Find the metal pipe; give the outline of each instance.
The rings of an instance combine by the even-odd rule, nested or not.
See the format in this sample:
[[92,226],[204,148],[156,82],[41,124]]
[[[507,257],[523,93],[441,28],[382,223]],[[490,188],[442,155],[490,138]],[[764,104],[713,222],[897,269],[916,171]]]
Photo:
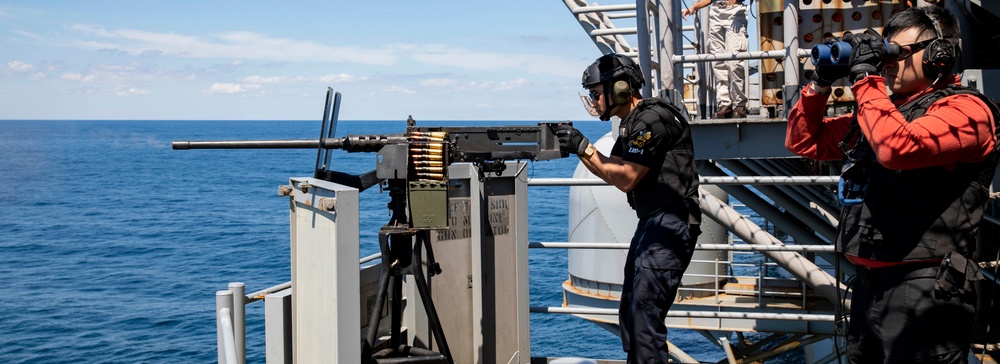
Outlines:
[[[798,0],[784,0],[783,21],[783,40],[786,51],[788,55],[792,55],[799,50],[799,42],[798,37],[799,27],[797,22],[798,16]],[[787,118],[787,114],[794,104],[792,101],[797,99],[797,94],[793,93],[799,88],[799,59],[794,57],[785,57],[783,64],[784,76],[784,84],[782,88],[783,118]]]
[[[782,211],[771,202],[765,200],[745,186],[726,186],[724,190],[749,207],[759,215],[768,221],[772,222],[782,230],[786,232],[798,242],[808,245],[820,245],[830,243],[816,235],[815,229],[802,221],[803,217],[788,211]],[[707,163],[698,173],[709,175],[726,175],[716,164]],[[784,201],[780,198],[776,200],[780,204]],[[823,257],[829,261],[832,257]],[[736,167],[740,167],[738,163],[734,163]]]
[[[266,295],[291,288],[291,283],[290,281],[261,290],[245,295],[244,302],[248,304],[265,298]],[[360,259],[360,264],[361,264],[377,259],[381,257],[381,253],[376,253]]]
[[[760,186],[756,188],[775,202],[773,203],[785,209],[786,213],[796,217],[799,221],[792,221],[791,224],[800,225],[802,229],[811,229],[828,241],[833,241],[837,234],[837,230],[828,221],[824,220],[813,211],[808,209],[782,190],[782,186]],[[753,168],[752,161],[745,161],[735,160],[733,161],[719,161],[720,164],[734,173],[744,175],[755,174],[766,175],[767,173]],[[710,172],[724,174],[723,170],[718,170],[714,169]],[[748,203],[750,202],[740,197],[736,197],[741,201]],[[809,235],[816,236],[811,232],[800,232],[800,234],[804,233]],[[830,179],[835,181],[840,178],[831,176]]]
[[730,364],[737,364],[732,348],[727,337],[720,337],[718,340],[719,345],[723,348],[726,355],[727,361]]
[[638,33],[637,32],[637,28],[634,27],[630,28],[622,28],[600,29],[596,29],[590,32],[590,35],[594,37],[606,35],[634,34]]
[[[801,186],[793,186],[789,189],[795,192],[794,198],[805,206],[812,206],[821,217],[828,223],[835,226],[838,224],[838,219],[830,217],[837,215],[841,209],[833,202],[834,200],[828,190]],[[777,172],[763,173],[766,175],[801,175],[805,173],[802,164],[793,163],[791,160],[785,159],[779,160],[767,160],[765,164],[758,161],[765,169],[779,171]],[[837,176],[831,176],[832,179],[837,179]]]
[[[835,247],[831,245],[740,245],[718,244],[697,244],[694,248],[698,250],[748,251],[784,251],[807,252],[835,252]],[[541,248],[564,249],[628,249],[629,243],[593,242],[529,242],[528,247],[534,249]]]
[[785,352],[807,346],[811,344],[827,338],[826,336],[816,335],[800,340],[793,340],[784,344],[780,345],[765,352],[743,358],[743,362],[750,363],[755,362],[781,354]]
[[281,284],[277,285],[258,291],[245,295],[245,302],[248,303],[254,302],[263,299],[266,295],[287,289],[291,287],[291,281]]
[[681,349],[677,347],[668,340],[667,343],[669,353],[676,359],[676,362],[683,363],[699,363],[699,361],[692,357]]
[[646,0],[635,0],[636,37],[638,45],[638,57],[637,61],[644,79],[644,87],[639,91],[643,98],[647,98],[651,96],[651,90],[653,86],[650,60],[652,59],[651,50],[652,49],[648,21],[649,18]]
[[233,292],[228,290],[216,291],[217,330],[217,351],[219,363],[236,364],[235,346],[232,346],[233,337],[231,312],[233,305]]
[[[847,297],[845,308],[850,308],[850,300],[846,287],[842,285],[832,276],[798,253],[786,252],[763,252],[770,258],[793,275],[814,289],[817,294],[836,304],[840,302],[837,297]],[[763,245],[783,245],[780,241],[773,237],[747,218],[741,215],[727,204],[700,188],[699,193],[701,207],[704,214],[722,225],[748,243]]]
[[[667,317],[702,318],[737,319],[747,319],[760,320],[764,319],[775,320],[800,321],[829,322],[834,322],[835,315],[813,314],[775,313],[747,312],[728,312],[706,311],[691,311],[671,310],[667,313]],[[618,308],[610,308],[555,307],[531,306],[529,312],[536,313],[573,314],[584,315],[618,315]]]
[[[682,11],[681,7],[675,5],[676,0],[661,0],[661,16],[668,16],[667,24],[662,24],[658,29],[665,39],[663,45],[664,51],[669,43],[672,52],[668,54],[662,51],[658,60],[661,63],[667,63],[671,65],[671,75],[672,84],[667,84],[672,90],[674,94],[673,102],[684,98],[684,65],[680,62],[673,61],[674,56],[684,54],[683,45],[684,45],[682,33],[680,29],[683,23],[681,15]],[[669,39],[670,43],[665,42]]]
[[622,4],[620,5],[591,5],[583,7],[579,7],[571,9],[571,12],[575,15],[583,14],[588,13],[593,13],[613,11],[624,11],[635,10],[636,6],[633,4]]
[[360,260],[359,264],[363,264],[372,261],[376,259],[381,258],[381,253],[377,253],[370,255],[360,259]]
[[[678,55],[672,56],[673,62],[684,63],[694,63],[715,61],[722,60],[739,60],[762,59],[781,59],[786,58],[788,54],[786,50],[771,50],[769,51],[730,52],[732,53],[698,54]],[[811,49],[798,49],[797,51],[792,51],[797,58],[805,58],[811,56]]]
[[[245,296],[245,285],[241,282],[233,282],[228,284],[229,291],[232,292],[233,303],[232,308],[232,330],[234,341],[237,364],[245,364],[246,360],[246,320],[245,307],[246,301]],[[237,302],[237,297],[240,300]]]
[[[836,185],[840,176],[699,176],[699,183],[706,185]],[[609,184],[597,178],[533,178],[527,181],[529,186],[605,186]]]
[[219,310],[218,315],[219,324],[222,330],[224,350],[221,346],[220,351],[224,352],[224,357],[220,359],[220,363],[233,364],[238,364],[238,360],[235,347],[232,321],[230,317],[231,313],[229,308],[224,308]]

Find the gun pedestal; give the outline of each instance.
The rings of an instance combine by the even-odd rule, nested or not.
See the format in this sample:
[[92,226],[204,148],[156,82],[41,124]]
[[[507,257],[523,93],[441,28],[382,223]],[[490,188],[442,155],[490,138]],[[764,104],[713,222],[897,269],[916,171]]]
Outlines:
[[[413,229],[406,225],[406,217],[405,180],[395,179],[387,181],[390,197],[389,208],[393,212],[389,223],[381,228],[379,234],[379,246],[382,257],[380,278],[374,305],[369,317],[368,331],[362,352],[363,362],[390,363],[432,363],[453,364],[449,348],[431,296],[427,280],[424,276],[422,264],[423,260],[423,250],[427,249],[428,275],[432,276],[442,271],[434,259],[430,238],[430,231]],[[406,275],[412,275],[414,284],[418,291],[431,329],[440,352],[406,345],[402,337],[403,302],[402,298],[403,283],[402,278]],[[370,353],[376,345],[381,317],[381,312],[390,293],[389,312],[391,323],[388,347],[375,353]]]
[[[421,266],[423,247],[428,250],[428,265],[433,268],[436,264],[434,260],[428,231],[419,231],[403,228],[384,226],[379,233],[379,243],[383,258],[379,287],[373,311],[370,316],[369,329],[366,339],[366,347],[363,351],[363,357],[374,346],[380,320],[379,313],[391,288],[390,312],[391,330],[387,348],[370,355],[375,363],[442,363],[453,364],[449,348],[439,319],[431,297],[428,285]],[[429,324],[441,353],[404,344],[401,335],[402,309],[402,279],[403,275],[411,275],[425,309]],[[440,269],[431,268],[430,275],[440,272]]]

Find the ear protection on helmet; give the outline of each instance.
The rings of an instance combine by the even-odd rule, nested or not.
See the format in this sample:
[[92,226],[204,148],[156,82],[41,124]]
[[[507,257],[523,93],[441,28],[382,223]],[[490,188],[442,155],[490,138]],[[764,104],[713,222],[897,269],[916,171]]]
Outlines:
[[627,81],[623,80],[615,81],[612,88],[613,93],[612,94],[613,101],[617,104],[624,104],[628,102],[632,93],[632,89],[630,85]]
[[956,50],[954,44],[943,36],[940,26],[936,17],[926,13],[924,13],[932,22],[934,26],[936,37],[926,48],[922,60],[922,66],[925,77],[932,79],[936,79],[943,75],[950,74],[955,63],[956,55]]

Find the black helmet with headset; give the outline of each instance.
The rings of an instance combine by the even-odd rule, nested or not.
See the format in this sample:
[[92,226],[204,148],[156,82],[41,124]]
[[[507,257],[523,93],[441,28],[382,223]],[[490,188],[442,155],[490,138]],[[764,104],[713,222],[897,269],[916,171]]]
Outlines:
[[957,20],[946,8],[939,6],[910,7],[890,18],[883,29],[883,37],[890,39],[907,29],[916,27],[922,30],[933,31],[933,37],[925,47],[921,66],[925,77],[934,83],[941,81],[947,81],[949,75],[953,74],[953,69],[960,54],[959,30]]
[[953,67],[956,61],[956,56],[957,50],[951,39],[943,34],[939,18],[941,14],[931,11],[922,13],[930,20],[934,27],[935,35],[935,39],[926,47],[922,61],[922,66],[925,77],[939,80],[944,76],[951,75]]
[[582,78],[582,86],[588,89],[599,84],[604,86],[605,111],[599,118],[604,121],[610,120],[610,113],[612,108],[617,105],[627,103],[633,90],[639,90],[645,84],[641,69],[632,59],[624,55],[612,53],[600,57],[584,71]]

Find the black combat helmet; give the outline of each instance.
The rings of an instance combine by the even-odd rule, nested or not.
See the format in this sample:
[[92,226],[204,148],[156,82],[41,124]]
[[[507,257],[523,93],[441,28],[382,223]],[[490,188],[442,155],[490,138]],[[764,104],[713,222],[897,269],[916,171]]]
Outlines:
[[598,118],[603,121],[610,120],[612,109],[619,105],[626,104],[631,94],[641,89],[644,83],[644,79],[640,68],[630,57],[612,53],[600,57],[584,71],[582,79],[582,86],[588,89],[599,84],[603,84],[604,101],[604,111]]
[[644,84],[644,79],[640,67],[630,58],[624,55],[612,53],[603,56],[599,58],[584,71],[582,79],[582,87],[587,88],[603,83],[607,87],[614,81],[620,79],[625,79],[633,90],[639,90]]

